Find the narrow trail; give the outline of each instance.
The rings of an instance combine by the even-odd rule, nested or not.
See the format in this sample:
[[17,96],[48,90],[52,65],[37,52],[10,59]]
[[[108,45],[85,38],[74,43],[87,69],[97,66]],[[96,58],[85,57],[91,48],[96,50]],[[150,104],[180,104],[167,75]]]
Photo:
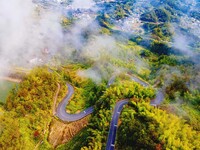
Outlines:
[[57,83],[57,89],[56,93],[54,97],[54,101],[52,109],[52,111],[53,117],[56,113],[56,106],[58,95],[60,91],[60,87],[61,87],[59,83]]

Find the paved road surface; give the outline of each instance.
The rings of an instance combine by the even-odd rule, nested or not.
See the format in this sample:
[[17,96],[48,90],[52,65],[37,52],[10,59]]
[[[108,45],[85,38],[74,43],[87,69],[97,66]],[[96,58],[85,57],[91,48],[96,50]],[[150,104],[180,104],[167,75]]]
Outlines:
[[[74,88],[69,84],[67,84],[68,88],[68,93],[60,103],[57,108],[56,115],[58,118],[64,121],[76,121],[85,117],[93,112],[94,108],[92,107],[90,107],[81,112],[77,114],[70,114],[66,112],[66,106],[68,103],[71,97],[74,92]],[[116,103],[112,117],[111,124],[110,122],[110,127],[109,131],[107,144],[106,146],[106,150],[113,150],[114,148],[115,141],[117,129],[117,125],[119,117],[124,105],[128,103],[128,99],[124,99]],[[163,92],[160,90],[159,90],[156,96],[156,98],[151,101],[150,105],[155,106],[160,104],[164,98]],[[144,86],[144,87],[148,87],[149,85],[143,81],[136,77],[130,76],[132,80]],[[108,82],[108,88],[114,81],[116,76],[113,76]]]
[[68,93],[64,98],[62,101],[63,102],[60,102],[57,108],[56,115],[57,117],[63,121],[76,121],[83,118],[88,115],[92,113],[93,111],[93,107],[90,107],[81,112],[77,114],[70,114],[66,112],[66,106],[68,103],[70,99],[74,92],[74,88],[69,84],[67,84],[68,88]]
[[[106,146],[106,150],[114,150],[115,144],[116,133],[117,129],[117,125],[119,117],[120,114],[123,108],[123,106],[127,104],[129,99],[127,99],[117,102],[115,107],[114,110],[112,117],[111,124],[110,122],[110,127],[109,131],[108,138]],[[157,93],[156,98],[151,101],[150,104],[150,105],[155,106],[159,105],[163,100],[164,98],[163,92],[160,89]],[[131,80],[132,80],[140,84],[145,87],[147,87],[150,85],[148,84],[136,77],[133,76],[127,75],[130,76]],[[109,85],[111,85],[114,81],[114,80],[112,77],[109,81]]]
[[117,130],[117,126],[119,117],[124,105],[127,104],[129,99],[124,99],[126,100],[122,100],[117,102],[115,107],[114,110],[112,118],[110,125],[110,129],[109,131],[107,144],[106,146],[106,150],[113,150],[114,148],[116,134]]
[[151,100],[150,105],[155,106],[160,105],[164,98],[164,94],[163,94],[162,90],[158,90],[157,95],[156,93],[156,98]]

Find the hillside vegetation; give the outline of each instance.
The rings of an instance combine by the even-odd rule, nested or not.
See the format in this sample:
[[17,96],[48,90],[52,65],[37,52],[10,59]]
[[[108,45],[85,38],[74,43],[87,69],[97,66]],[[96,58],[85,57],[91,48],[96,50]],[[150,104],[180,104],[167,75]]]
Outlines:
[[19,86],[13,89],[9,95],[4,107],[5,111],[0,117],[0,145],[1,149],[5,150],[10,149],[34,149],[37,144],[43,143],[41,147],[45,148],[49,148],[51,147],[46,140],[48,134],[48,130],[49,124],[51,120],[52,114],[53,99],[57,88],[57,83],[61,84],[61,90],[59,94],[59,100],[65,95],[67,89],[64,82],[58,78],[56,74],[49,72],[47,68],[37,68],[32,71],[20,84]]
[[[52,52],[43,52],[41,62],[34,67],[29,64],[26,68],[33,67],[31,72],[22,76],[22,82],[11,90],[9,94],[2,95],[3,98],[7,97],[5,103],[0,101],[0,149],[5,150],[32,150],[36,149],[45,150],[57,149],[62,150],[102,150],[106,148],[111,119],[116,103],[125,99],[129,99],[128,104],[123,107],[117,126],[117,134],[114,146],[116,150],[138,150],[142,149],[171,150],[182,149],[180,150],[200,149],[200,65],[199,60],[200,56],[199,17],[199,1],[177,0],[158,0],[140,1],[136,0],[116,1],[107,1],[95,0],[95,9],[74,8],[72,0],[54,5],[47,2],[37,2],[42,5],[37,8],[39,14],[45,11],[54,11],[67,9],[58,20],[59,35],[60,41],[53,42],[49,49]],[[55,114],[56,108],[66,95],[68,91],[66,83],[73,86],[74,92],[65,109],[67,113],[74,114],[82,112],[89,107],[94,106],[94,112],[82,120],[73,123],[61,121]],[[150,101],[155,98],[158,91],[162,92],[164,99],[160,102],[151,106]],[[145,83],[149,86],[143,86],[131,79],[131,76]],[[54,138],[48,139],[50,132],[59,137]],[[67,140],[64,139],[66,134],[70,134]],[[59,134],[53,133],[54,128]],[[81,124],[78,130],[74,129]],[[58,125],[62,125],[62,131]],[[57,139],[61,141],[56,143]],[[43,43],[44,48],[46,43]]]

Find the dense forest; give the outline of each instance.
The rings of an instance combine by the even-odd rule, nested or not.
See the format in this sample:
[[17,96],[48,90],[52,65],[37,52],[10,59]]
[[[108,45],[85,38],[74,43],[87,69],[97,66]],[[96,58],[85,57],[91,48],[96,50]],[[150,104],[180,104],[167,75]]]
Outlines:
[[[48,132],[48,127],[52,117],[52,113],[53,101],[55,93],[57,89],[57,83],[61,84],[61,90],[58,97],[60,100],[65,94],[67,89],[64,82],[55,74],[49,72],[47,68],[38,68],[33,70],[32,70],[30,74],[21,82],[19,86],[13,89],[10,93],[8,97],[5,105],[3,106],[4,110],[0,117],[1,122],[0,124],[1,128],[0,137],[0,146],[2,150],[11,149],[34,149],[38,143],[42,140],[47,138]],[[45,139],[42,145],[47,148],[51,147]]]
[[162,110],[150,107],[148,103],[136,103],[133,101],[131,101],[128,107],[123,111],[121,119],[122,119],[122,124],[120,124],[118,132],[118,149],[196,149],[200,146],[198,141],[200,137],[195,130],[193,130],[191,126],[187,125],[184,120],[182,120],[176,116],[169,114]]

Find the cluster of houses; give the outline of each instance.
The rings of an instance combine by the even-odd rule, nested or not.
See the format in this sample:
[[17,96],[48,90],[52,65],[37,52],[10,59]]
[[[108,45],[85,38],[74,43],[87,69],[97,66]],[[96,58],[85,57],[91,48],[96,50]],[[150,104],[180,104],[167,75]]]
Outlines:
[[115,22],[116,28],[119,30],[126,32],[137,34],[142,34],[144,32],[141,26],[142,24],[141,19],[140,21],[140,16],[134,15],[135,16],[128,17],[122,20],[123,19],[117,20]]
[[181,17],[180,21],[180,25],[181,27],[189,30],[195,35],[199,38],[200,38],[200,20],[194,19],[196,18],[189,17],[185,15],[186,16]]
[[34,57],[32,58],[27,62],[31,65],[40,65],[44,64],[47,58],[51,55],[50,52],[48,48],[43,48],[45,49],[41,50],[41,54],[40,57]]

